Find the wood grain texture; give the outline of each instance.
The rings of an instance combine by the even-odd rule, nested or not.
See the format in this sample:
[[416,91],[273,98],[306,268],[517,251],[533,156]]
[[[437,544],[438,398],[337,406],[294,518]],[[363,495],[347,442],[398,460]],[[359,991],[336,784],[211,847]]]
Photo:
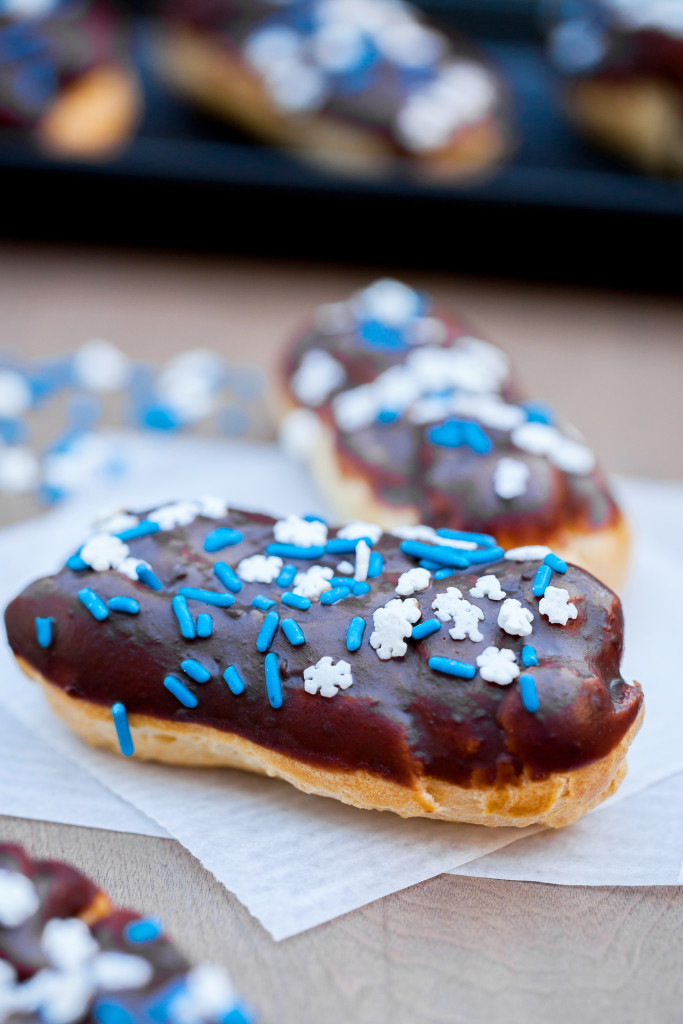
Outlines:
[[65,858],[95,878],[117,902],[162,917],[177,944],[192,958],[212,958],[224,963],[261,1016],[261,1024],[533,1024],[537,1022],[596,1024],[614,1021],[620,1024],[681,1024],[683,999],[683,889],[675,887],[627,888],[585,888],[441,876],[393,895],[292,939],[276,944],[255,920],[183,847],[173,841],[0,817],[0,837],[25,844],[34,856]]

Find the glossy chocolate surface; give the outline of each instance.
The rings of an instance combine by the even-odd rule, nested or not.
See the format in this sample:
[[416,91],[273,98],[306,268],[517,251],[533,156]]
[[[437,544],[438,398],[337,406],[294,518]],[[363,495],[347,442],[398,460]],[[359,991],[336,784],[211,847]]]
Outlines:
[[[606,755],[618,744],[636,718],[643,700],[639,687],[626,684],[618,672],[622,648],[622,614],[618,598],[589,574],[571,565],[564,576],[553,573],[552,585],[567,589],[579,616],[565,626],[553,625],[541,614],[531,588],[539,562],[502,561],[458,572],[416,594],[424,620],[433,617],[432,600],[452,585],[484,612],[481,642],[451,639],[449,622],[421,642],[408,638],[406,656],[382,661],[370,645],[374,611],[396,597],[397,578],[418,563],[399,551],[399,538],[384,534],[374,546],[384,559],[382,575],[370,580],[370,592],[327,606],[315,600],[306,612],[286,607],[278,599],[285,588],[273,584],[244,582],[231,608],[223,609],[190,602],[191,613],[210,612],[214,625],[212,637],[183,640],[170,601],[181,585],[225,592],[212,571],[219,558],[236,568],[241,559],[260,553],[274,540],[271,517],[232,510],[224,521],[199,516],[189,525],[129,541],[132,556],[148,560],[164,587],[157,593],[115,571],[64,571],[30,585],[5,611],[11,649],[66,694],[105,706],[122,701],[129,715],[144,714],[172,722],[211,726],[315,765],[344,770],[365,769],[408,786],[423,772],[463,786],[516,778],[523,772],[537,778],[580,767]],[[489,645],[512,649],[521,668],[520,652],[524,643],[535,647],[539,666],[528,670],[536,680],[540,705],[537,715],[524,710],[518,680],[508,687],[486,682],[478,671],[471,681],[434,672],[426,663],[433,654],[470,663]],[[277,656],[283,691],[283,706],[273,709],[266,696],[263,655],[255,643],[266,613],[250,606],[257,593],[273,599],[280,618],[291,617],[300,624],[307,642],[294,648],[279,629],[270,648]],[[532,635],[512,637],[496,625],[501,603],[468,594],[478,577],[495,572],[508,598],[518,598],[534,615]],[[304,691],[303,670],[326,656],[350,663],[354,685],[330,698]],[[81,587],[90,587],[105,601],[118,594],[136,597],[142,611],[136,616],[112,612],[98,623],[76,598]],[[212,555],[202,550],[206,535],[223,524],[241,532],[243,541]],[[198,698],[197,708],[184,708],[162,683],[171,672]],[[345,637],[353,616],[362,616],[367,624],[360,650],[348,652]],[[53,643],[45,650],[36,643],[35,616],[53,618]],[[204,685],[191,681],[180,667],[185,658],[197,659],[211,674]],[[222,678],[226,666],[234,664],[245,683],[245,692],[235,697]],[[316,563],[334,568],[345,555],[325,555],[314,562],[290,559],[300,570]]]
[[[532,454],[512,444],[510,431],[483,426],[493,446],[488,454],[478,454],[466,446],[452,448],[435,445],[428,434],[439,419],[416,425],[405,414],[387,423],[377,422],[349,432],[336,424],[332,403],[338,395],[372,381],[389,368],[403,365],[414,347],[407,344],[399,348],[374,347],[362,340],[356,326],[350,320],[348,326],[333,333],[312,327],[299,338],[283,364],[284,383],[293,402],[300,403],[292,391],[291,379],[308,351],[319,349],[329,353],[346,371],[346,380],[315,411],[334,433],[339,469],[353,476],[361,476],[371,488],[375,498],[390,508],[413,507],[420,522],[434,526],[493,533],[505,547],[554,540],[564,529],[582,532],[614,526],[620,515],[600,466],[585,474],[564,472],[544,456]],[[524,463],[530,471],[525,492],[514,498],[500,498],[494,486],[495,468],[502,457]],[[438,318],[448,331],[445,339],[433,346],[458,351],[461,339],[473,334],[465,322],[439,312]],[[509,377],[496,394],[512,405],[521,401],[518,385]],[[557,428],[571,437],[571,430],[558,419]]]

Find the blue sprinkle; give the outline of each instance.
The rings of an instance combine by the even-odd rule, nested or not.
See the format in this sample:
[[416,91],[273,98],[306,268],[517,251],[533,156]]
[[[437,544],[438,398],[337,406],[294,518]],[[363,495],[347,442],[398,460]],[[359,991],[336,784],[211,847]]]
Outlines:
[[123,704],[119,702],[114,704],[111,708],[112,716],[116,731],[121,753],[126,757],[130,757],[134,751],[134,745],[132,739],[126,710]]
[[230,593],[219,593],[200,588],[183,586],[178,590],[179,595],[184,597],[188,600],[192,600],[219,607],[227,608],[234,604],[236,598]]
[[420,640],[434,633],[438,632],[441,628],[441,622],[435,618],[431,618],[420,623],[413,627],[412,632],[412,638],[416,640]]
[[520,686],[520,692],[523,705],[528,712],[533,714],[537,712],[540,707],[534,678],[528,674],[522,674],[519,676]]
[[239,543],[243,540],[243,536],[240,532],[230,528],[224,527],[213,529],[205,538],[203,547],[206,552],[214,552],[226,547],[233,546]]
[[65,564],[67,568],[73,571],[82,571],[90,568],[90,566],[81,558],[79,554],[74,554],[67,559]]
[[320,522],[327,525],[327,520],[320,516],[313,514],[307,514],[302,517],[305,521],[310,522]]
[[178,679],[175,676],[167,675],[163,682],[164,687],[174,696],[175,696],[182,705],[188,708],[195,708],[198,703],[197,697]]
[[463,531],[446,528],[439,528],[436,532],[438,536],[453,540],[465,541],[476,544],[483,547],[493,547],[497,545],[495,537],[486,534]]
[[251,601],[251,606],[262,611],[267,611],[275,605],[276,601],[258,593]]
[[431,427],[427,432],[428,440],[433,444],[444,447],[460,447],[464,442],[464,438],[463,425],[461,421],[456,419],[449,419],[438,425]]
[[435,562],[425,559],[421,559],[418,564],[421,567],[430,571],[435,571],[440,569],[441,567],[440,563]]
[[353,587],[353,581],[352,577],[346,576],[334,576],[329,579],[330,584],[334,587],[338,587],[343,586],[351,588]]
[[220,561],[214,564],[214,573],[220,582],[229,590],[234,593],[240,592],[242,588],[242,582],[232,568],[226,562]]
[[145,565],[138,565],[136,568],[136,574],[139,581],[154,591],[160,591],[162,588],[162,583],[150,568]]
[[275,653],[271,652],[265,656],[265,674],[266,688],[269,702],[273,708],[277,709],[282,706],[283,700],[277,657]]
[[300,610],[308,610],[311,605],[311,601],[306,597],[290,592],[286,592],[281,595],[281,602],[290,607],[296,608]]
[[354,581],[352,587],[352,591],[354,596],[361,596],[367,593],[371,590],[371,585],[364,581]]
[[38,645],[42,648],[49,648],[52,642],[52,619],[49,617],[35,617],[36,635]]
[[358,329],[359,337],[373,347],[383,349],[400,349],[406,346],[400,329],[392,327],[378,320],[363,320]]
[[438,545],[431,545],[413,540],[403,540],[400,545],[401,552],[417,559],[426,559],[443,566],[465,569],[470,565],[468,555],[456,551],[452,548]]
[[553,553],[550,553],[544,557],[544,564],[549,567],[554,571],[560,574],[565,574],[567,570],[567,563],[558,556]]
[[257,650],[262,653],[268,650],[277,630],[279,622],[279,615],[276,611],[272,610],[266,614],[258,634],[256,642]]
[[465,554],[471,565],[477,565],[497,561],[503,558],[505,553],[503,548],[496,546],[488,547],[474,551],[469,551]]
[[143,520],[135,526],[114,535],[123,542],[156,533],[160,531],[160,524],[148,520]]
[[368,536],[354,538],[334,538],[328,541],[325,546],[325,551],[329,554],[343,554],[355,552],[357,544],[362,540],[371,548],[372,542]]
[[209,637],[212,635],[213,627],[213,620],[210,614],[202,612],[198,614],[196,622],[196,632],[198,637],[203,638]]
[[120,612],[133,615],[140,613],[140,606],[138,601],[131,597],[123,596],[115,596],[109,599],[107,603],[108,607],[111,611]]
[[434,580],[441,580],[451,578],[454,574],[452,570],[448,568],[441,568],[434,572]]
[[78,599],[97,621],[101,621],[107,618],[109,613],[107,607],[100,597],[91,588],[83,588],[78,593]]
[[323,592],[320,597],[320,603],[324,605],[331,605],[351,595],[351,589],[347,586],[339,586]]
[[296,621],[290,618],[284,618],[281,623],[284,634],[292,646],[299,646],[305,643],[305,636],[302,629]]
[[523,645],[521,652],[521,657],[523,665],[526,667],[536,666],[538,663],[535,648],[529,645]]
[[368,577],[372,579],[381,575],[383,570],[383,557],[378,551],[372,551],[369,558]]
[[225,669],[223,674],[223,678],[234,695],[239,695],[244,691],[245,686],[236,668],[232,664]]
[[473,451],[477,454],[488,454],[492,449],[493,445],[491,440],[479,424],[473,421],[466,421],[463,425],[463,435],[464,443]]
[[181,662],[181,669],[191,678],[198,683],[207,683],[211,677],[210,672],[202,665],[194,659],[186,659]]
[[532,594],[537,597],[543,596],[552,576],[552,569],[547,564],[543,564],[538,567],[532,586]]
[[433,656],[428,659],[428,665],[432,670],[460,678],[473,679],[477,671],[476,666],[456,660],[438,656]]
[[98,997],[92,1011],[93,1017],[97,1024],[135,1024],[135,1018],[124,1006],[116,1002],[112,999]]
[[534,422],[553,425],[555,421],[555,416],[553,411],[549,406],[544,403],[530,401],[521,403],[521,408],[525,410],[528,422]]
[[359,616],[355,616],[351,620],[347,629],[346,640],[346,646],[348,651],[355,651],[360,648],[364,631],[366,627],[366,620]]
[[318,546],[300,547],[292,544],[276,543],[271,543],[265,546],[265,554],[281,557],[287,559],[294,558],[312,560],[318,559],[324,555],[325,551],[325,546]]
[[401,415],[399,411],[394,409],[386,408],[380,410],[376,417],[376,421],[381,424],[389,424],[395,422]]
[[131,922],[124,928],[124,934],[129,942],[136,944],[145,944],[155,940],[161,936],[163,931],[161,922],[155,918],[149,918]]
[[296,566],[287,563],[282,569],[276,581],[277,586],[282,587],[288,587],[293,581],[298,571]]
[[195,625],[189,610],[186,599],[181,595],[175,595],[171,601],[173,611],[179,624],[181,635],[188,640],[194,639],[195,635]]

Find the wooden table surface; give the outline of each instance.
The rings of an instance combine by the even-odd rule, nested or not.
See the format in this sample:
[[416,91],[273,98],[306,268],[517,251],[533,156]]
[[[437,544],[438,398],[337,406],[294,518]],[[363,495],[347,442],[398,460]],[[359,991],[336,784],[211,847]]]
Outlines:
[[[283,943],[274,943],[260,925],[185,849],[173,841],[0,817],[0,838],[23,842],[33,854],[67,859],[94,877],[116,901],[162,917],[175,940],[193,958],[213,958],[226,964],[265,1024],[533,1024],[537,1021],[678,1024],[683,1020],[683,888],[582,888],[442,876],[398,893]],[[257,362],[268,370],[285,338],[315,303],[340,299],[378,275],[377,269],[256,262],[225,258],[7,245],[0,247],[0,348],[35,357],[69,351],[92,336],[107,337],[135,357],[161,360],[191,345],[218,349],[232,361]],[[465,310],[480,329],[510,351],[529,396],[546,399],[574,420],[614,472],[683,479],[683,400],[683,303],[676,299],[418,273],[404,279]],[[0,498],[0,524],[12,516],[8,501]]]

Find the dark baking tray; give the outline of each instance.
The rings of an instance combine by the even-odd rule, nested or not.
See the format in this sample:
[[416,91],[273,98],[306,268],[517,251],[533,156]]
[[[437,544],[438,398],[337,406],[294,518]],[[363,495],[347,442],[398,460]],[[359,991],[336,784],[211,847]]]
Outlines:
[[51,162],[20,139],[0,140],[0,184],[4,201],[0,230],[5,236],[210,250],[409,267],[415,266],[462,272],[571,281],[681,292],[681,274],[676,245],[683,226],[683,184],[640,176],[584,146],[562,116],[558,85],[542,56],[535,3],[523,0],[443,0],[426,6],[430,12],[470,32],[497,59],[511,86],[517,142],[511,161],[484,180],[465,186],[422,183],[401,166],[383,180],[369,181],[320,173],[184,106],[160,86],[149,68],[149,21],[140,17],[136,29],[136,49],[146,87],[146,114],[138,135],[116,161],[99,166]]

